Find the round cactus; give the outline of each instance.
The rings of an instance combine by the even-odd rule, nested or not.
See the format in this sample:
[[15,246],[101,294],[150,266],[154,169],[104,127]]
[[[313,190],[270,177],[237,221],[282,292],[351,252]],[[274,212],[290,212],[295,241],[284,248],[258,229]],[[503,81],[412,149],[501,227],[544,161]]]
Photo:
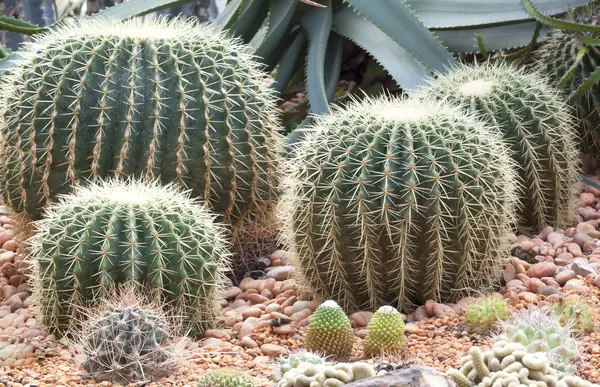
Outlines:
[[328,365],[333,364],[328,361],[326,357],[321,356],[318,354],[306,351],[299,351],[289,355],[287,358],[279,358],[279,368],[276,373],[273,374],[272,377],[274,381],[279,381],[285,373],[298,366],[303,363],[309,363],[317,365]]
[[595,329],[594,312],[592,308],[583,302],[567,301],[555,305],[553,311],[558,316],[562,326],[571,326],[573,330],[579,333],[592,333]]
[[318,307],[310,322],[306,338],[305,346],[307,350],[320,353],[338,358],[347,358],[351,353],[355,339],[350,321],[338,304],[334,301],[328,300]]
[[5,77],[0,98],[0,133],[3,137],[0,164],[0,189],[5,203],[32,220],[41,218],[43,209],[58,195],[72,192],[79,185],[113,176],[155,179],[190,189],[192,197],[202,197],[223,223],[230,224],[239,238],[244,233],[260,236],[274,218],[273,212],[280,136],[277,132],[275,98],[264,73],[239,41],[218,33],[212,26],[179,19],[132,18],[128,20],[79,20],[75,26],[63,26],[36,37],[19,51],[24,60]]
[[434,101],[403,100],[390,97],[380,97],[350,103],[328,115],[319,117],[291,160],[279,215],[284,225],[284,239],[292,251],[297,271],[318,296],[337,300],[348,313],[360,310],[372,310],[384,305],[397,305],[399,310],[423,304],[430,298],[440,302],[450,302],[470,293],[464,289],[484,289],[493,287],[502,272],[501,262],[509,252],[506,237],[512,226],[515,200],[515,168],[497,131],[488,129],[483,123],[457,108]]
[[254,385],[251,377],[241,372],[230,370],[219,370],[215,371],[210,371],[199,379],[198,387],[253,387]]
[[427,96],[444,101],[476,114],[480,119],[499,128],[504,141],[511,147],[511,157],[517,162],[519,174],[519,185],[524,188],[520,196],[519,225],[523,230],[537,232],[546,226],[565,227],[573,222],[576,205],[576,190],[578,186],[577,165],[579,158],[572,112],[557,88],[551,87],[545,78],[535,73],[527,73],[522,69],[499,62],[473,66],[461,65],[431,81],[426,91]]
[[468,306],[465,312],[466,322],[473,329],[488,330],[496,326],[499,320],[505,319],[510,313],[508,302],[504,299],[500,298],[487,297],[489,298],[480,299]]
[[394,307],[388,306],[382,306],[375,312],[368,325],[368,333],[364,341],[364,352],[365,356],[370,357],[381,355],[396,355],[400,353],[405,344],[404,329],[404,322],[401,315]]
[[42,322],[54,333],[61,333],[76,322],[80,307],[92,307],[112,294],[117,284],[139,290],[143,294],[151,294],[151,301],[157,301],[167,310],[184,317],[193,333],[199,334],[206,328],[214,326],[219,310],[218,297],[224,270],[228,262],[223,228],[214,223],[214,217],[207,209],[177,190],[173,185],[162,186],[155,182],[123,181],[114,179],[100,183],[94,183],[79,189],[77,194],[66,195],[50,207],[45,218],[35,223],[37,232],[30,240],[35,283],[33,295]]
[[[576,91],[595,71],[600,60],[600,51],[596,45],[587,43],[580,37],[597,39],[600,35],[587,32],[578,32],[563,30],[554,30],[537,52],[536,69],[551,79],[554,84],[563,87],[565,94],[570,95]],[[575,109],[579,124],[581,152],[590,164],[589,166],[596,168],[600,165],[600,113],[598,109],[600,105],[600,86],[596,83],[591,88],[574,102]],[[600,16],[600,3],[591,1],[588,5],[576,8],[573,13],[573,21],[580,24],[597,25],[597,20]],[[582,55],[581,59],[577,58]]]

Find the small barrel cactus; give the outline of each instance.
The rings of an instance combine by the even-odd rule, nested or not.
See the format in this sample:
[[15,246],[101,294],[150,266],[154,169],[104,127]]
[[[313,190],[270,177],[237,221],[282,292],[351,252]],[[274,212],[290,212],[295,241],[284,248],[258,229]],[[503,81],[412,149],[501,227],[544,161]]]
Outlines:
[[447,102],[474,113],[482,120],[498,127],[505,142],[510,146],[512,158],[517,162],[519,174],[519,184],[523,189],[520,199],[519,224],[522,230],[537,232],[546,226],[563,227],[569,226],[574,218],[577,197],[575,193],[578,186],[577,167],[579,160],[572,112],[558,89],[550,85],[546,79],[535,73],[527,73],[522,69],[500,62],[492,64],[487,63],[474,66],[462,65],[431,80],[426,92],[427,96]]
[[368,332],[363,343],[364,345],[364,353],[366,357],[371,357],[381,355],[395,355],[399,354],[405,345],[404,326],[404,322],[400,313],[393,306],[382,306],[375,312],[368,325]]
[[[562,86],[565,94],[570,95],[576,91],[594,72],[600,62],[600,51],[596,45],[587,43],[583,38],[599,39],[600,35],[588,32],[579,32],[564,30],[554,30],[540,47],[536,54],[536,69],[551,79],[554,84]],[[590,167],[597,168],[600,164],[600,112],[598,108],[600,104],[600,85],[596,82],[589,90],[573,102],[578,120],[581,150]],[[600,3],[592,1],[588,5],[576,8],[573,13],[573,21],[580,24],[597,25],[597,21],[600,16]],[[579,60],[578,55],[583,55]]]
[[562,326],[558,316],[550,310],[545,308],[531,308],[524,310],[514,312],[512,318],[507,321],[501,321],[502,333],[494,340],[499,341],[515,342],[522,344],[528,352],[532,353],[541,352],[545,352],[548,356],[554,368],[560,371],[567,371],[571,369],[572,362],[580,357],[576,341],[571,335],[571,325]]
[[162,378],[177,370],[183,359],[179,340],[174,335],[173,322],[163,315],[159,308],[140,303],[134,293],[130,292],[115,297],[94,310],[89,318],[82,323],[81,330],[77,330],[78,340],[74,343],[74,350],[85,358],[82,364],[85,370],[96,380],[124,384],[146,382]]
[[559,318],[562,326],[570,326],[576,333],[592,333],[595,329],[594,312],[591,307],[584,303],[572,300],[557,304],[553,307],[554,312]]
[[251,377],[244,373],[232,370],[218,370],[214,371],[210,371],[200,378],[198,385],[198,387],[253,387],[254,385]]
[[329,300],[321,304],[317,309],[310,322],[307,332],[305,346],[307,350],[320,353],[337,358],[347,358],[351,353],[355,339],[349,318],[335,301]]
[[3,137],[0,164],[0,191],[5,203],[32,220],[41,219],[44,209],[58,195],[72,192],[79,185],[113,176],[156,179],[190,189],[192,197],[201,197],[219,217],[219,221],[231,225],[236,237],[245,233],[260,237],[275,220],[273,210],[276,192],[280,136],[277,131],[275,98],[267,77],[242,43],[217,32],[210,24],[198,24],[191,20],[154,18],[132,18],[127,20],[103,20],[81,19],[74,25],[66,25],[39,36],[19,50],[23,60],[5,77],[0,98],[0,133]]
[[80,307],[92,307],[111,294],[117,285],[140,289],[143,294],[151,294],[151,299],[175,314],[185,316],[185,322],[195,335],[216,324],[219,309],[218,294],[228,260],[223,228],[214,222],[214,216],[196,201],[181,193],[172,185],[162,186],[156,182],[124,181],[114,179],[80,188],[77,194],[66,195],[48,209],[47,216],[35,224],[37,232],[30,240],[35,283],[33,295],[42,323],[56,334],[61,334],[76,322]]
[[499,321],[507,318],[510,313],[508,302],[504,299],[491,297],[485,297],[487,298],[480,299],[468,306],[465,312],[465,319],[470,328],[476,330],[489,330],[496,326]]
[[515,167],[497,131],[488,129],[483,123],[457,108],[435,101],[404,100],[392,97],[378,97],[350,103],[318,118],[290,161],[279,215],[284,225],[283,238],[292,251],[295,266],[304,281],[319,297],[336,299],[348,314],[360,310],[372,310],[384,305],[395,305],[400,310],[410,309],[431,299],[441,302],[451,302],[470,293],[466,289],[489,289],[499,281],[502,260],[508,257],[507,235],[512,227],[515,199]]

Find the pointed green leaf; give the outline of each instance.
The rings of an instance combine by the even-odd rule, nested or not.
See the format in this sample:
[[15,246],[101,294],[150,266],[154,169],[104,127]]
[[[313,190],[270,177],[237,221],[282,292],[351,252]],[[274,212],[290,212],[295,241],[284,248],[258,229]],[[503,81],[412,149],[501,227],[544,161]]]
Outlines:
[[11,17],[0,16],[0,30],[10,31],[14,32],[19,33],[30,35],[42,32],[47,30],[47,27],[41,27],[37,25],[28,22],[20,19],[11,18]]
[[297,33],[291,45],[286,50],[280,62],[277,70],[277,74],[275,78],[275,82],[273,86],[276,91],[281,94],[286,88],[293,76],[296,69],[296,64],[300,56],[304,49],[306,41],[306,36],[302,33]]
[[182,4],[194,2],[194,0],[129,0],[105,9],[88,17],[93,18],[110,18],[125,19],[143,15],[163,9],[173,7]]
[[583,83],[579,87],[574,93],[570,95],[568,99],[568,103],[572,104],[580,98],[586,93],[600,81],[600,67],[597,67]]
[[330,103],[333,100],[339,81],[341,71],[342,59],[343,37],[332,31],[329,37],[325,59],[325,84],[327,99]]
[[426,68],[391,38],[367,20],[353,12],[350,8],[345,8],[336,12],[333,19],[333,29],[340,34],[351,40],[361,47],[368,51],[374,58],[378,62],[385,68],[399,85],[406,89],[412,89],[420,85],[422,82],[430,73]]
[[578,175],[580,182],[589,186],[593,187],[597,189],[600,189],[600,184],[586,176],[580,173],[578,173]]
[[298,0],[270,0],[270,9],[267,24],[267,30],[265,35],[256,49],[255,54],[260,57],[265,58],[271,54],[283,37],[291,23]]
[[347,3],[364,17],[381,30],[428,68],[442,72],[449,66],[458,63],[452,56],[406,5],[403,0],[390,0],[378,2],[375,7],[372,0],[343,0]]
[[244,0],[234,0],[229,2],[223,11],[218,16],[215,20],[215,24],[222,30],[229,28],[235,21],[239,15],[240,9],[244,2]]
[[307,33],[309,41],[306,68],[306,83],[309,103],[313,113],[320,114],[329,112],[327,96],[327,92],[325,84],[325,73],[324,66],[328,40],[331,29],[332,19],[332,13],[331,0],[327,2],[327,8],[314,8],[303,16],[301,22]]
[[8,71],[9,71],[16,66],[15,60],[18,59],[18,52],[13,52],[6,57],[2,59],[0,59],[0,76]]
[[250,41],[260,28],[268,14],[269,4],[263,0],[246,0],[242,6],[240,15],[234,23],[228,28],[235,36],[239,37],[247,43]]
[[553,28],[573,31],[582,32],[600,33],[600,26],[582,24],[560,20],[556,19],[546,16],[539,12],[530,0],[521,0],[524,8],[528,13],[538,21]]

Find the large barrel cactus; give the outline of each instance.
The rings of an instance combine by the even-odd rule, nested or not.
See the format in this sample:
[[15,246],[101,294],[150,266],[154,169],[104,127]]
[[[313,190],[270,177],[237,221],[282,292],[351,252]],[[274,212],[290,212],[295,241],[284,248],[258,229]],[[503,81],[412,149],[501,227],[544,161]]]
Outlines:
[[274,218],[273,212],[280,136],[277,132],[275,99],[266,75],[241,43],[215,31],[213,27],[179,19],[146,19],[135,18],[126,21],[82,19],[76,26],[62,26],[38,37],[19,51],[24,58],[5,78],[0,99],[0,132],[3,137],[0,164],[0,189],[5,203],[36,221],[56,195],[72,192],[73,188],[109,176],[159,179],[163,184],[171,182],[190,190],[193,197],[202,197],[223,222],[257,236]]
[[337,300],[346,311],[371,310],[383,305],[398,303],[400,308],[408,309],[431,298],[441,301],[457,298],[470,288],[481,290],[493,284],[498,278],[502,260],[508,253],[505,236],[511,226],[515,197],[514,165],[496,130],[490,130],[481,122],[456,108],[432,101],[410,101],[384,97],[349,103],[345,109],[337,109],[332,114],[320,117],[290,163],[280,215],[285,224],[284,239],[291,247],[301,278],[320,296]]
[[[593,41],[600,38],[600,34],[559,30],[554,30],[550,36],[541,46],[536,55],[536,68],[551,79],[557,85],[561,85],[568,96],[574,93],[594,72],[600,62],[600,48]],[[596,168],[600,166],[600,87],[596,81],[590,90],[573,102],[579,123],[578,127],[580,136],[580,149],[588,167]],[[576,8],[573,13],[573,21],[580,24],[597,25],[600,14],[600,3],[591,1],[589,5]],[[585,38],[592,40],[591,45]]]
[[512,158],[517,162],[520,177],[519,184],[523,189],[520,196],[519,225],[522,231],[537,232],[546,226],[567,227],[573,222],[577,197],[575,193],[578,187],[577,166],[578,161],[577,138],[574,128],[574,118],[559,90],[548,84],[546,79],[535,73],[526,73],[521,69],[505,64],[487,64],[457,67],[431,81],[426,95],[458,106],[465,110],[472,111],[483,121],[490,122],[499,128],[505,142],[510,146]]
[[184,323],[196,334],[215,325],[219,311],[218,296],[224,271],[228,261],[222,228],[213,222],[214,218],[206,209],[178,191],[173,185],[161,186],[157,183],[113,180],[98,184],[94,183],[80,188],[77,194],[66,195],[48,209],[46,217],[35,223],[37,233],[30,239],[34,284],[33,297],[40,316],[39,320],[54,333],[62,334],[76,323],[82,308],[93,307],[113,294],[118,287],[124,287],[148,296],[150,301],[159,303],[166,311],[185,318]]

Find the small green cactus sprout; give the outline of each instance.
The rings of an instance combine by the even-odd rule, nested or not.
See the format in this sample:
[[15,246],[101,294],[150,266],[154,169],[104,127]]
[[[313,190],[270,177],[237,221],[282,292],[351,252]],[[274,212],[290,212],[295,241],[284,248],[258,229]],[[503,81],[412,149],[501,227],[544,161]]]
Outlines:
[[404,322],[401,315],[398,310],[391,306],[382,306],[375,312],[368,325],[368,332],[364,342],[364,353],[366,357],[372,357],[382,355],[395,355],[399,354],[405,345],[404,328]]
[[571,335],[571,324],[565,326],[561,325],[560,319],[552,310],[545,308],[531,308],[513,312],[513,316],[507,321],[501,321],[502,331],[500,335],[495,338],[496,341],[505,341],[523,344],[527,352],[532,353],[542,352],[546,353],[550,360],[553,368],[559,371],[566,372],[571,370],[573,361],[579,358],[579,354],[576,341]]
[[571,300],[570,301],[560,302],[554,306],[554,313],[559,316],[560,321],[563,326],[571,326],[574,332],[581,333],[590,333],[595,330],[594,313],[591,307],[584,303]]
[[459,65],[446,74],[442,74],[431,80],[426,92],[427,96],[438,99],[474,113],[485,122],[489,122],[499,129],[504,140],[510,147],[512,157],[518,165],[519,185],[524,189],[520,196],[519,225],[523,230],[536,232],[546,226],[565,227],[571,225],[574,218],[577,197],[576,192],[578,186],[577,167],[579,156],[572,112],[558,89],[550,85],[549,81],[540,75],[503,62],[486,63],[478,65]]
[[176,324],[162,313],[161,309],[151,304],[143,304],[133,292],[126,292],[105,301],[100,307],[85,312],[90,314],[86,320],[81,323],[81,329],[76,331],[77,340],[72,343],[74,351],[84,357],[83,366],[90,376],[99,381],[127,384],[137,382],[148,382],[159,379],[177,371],[178,366],[182,365],[186,354],[181,345],[185,341],[176,337]]
[[465,318],[467,323],[471,329],[486,331],[492,329],[497,325],[498,321],[506,318],[510,313],[508,302],[504,298],[487,297],[486,298],[480,299],[468,306],[465,312]]
[[219,312],[218,295],[228,262],[224,228],[214,222],[214,217],[207,208],[172,185],[163,186],[156,182],[113,179],[79,188],[78,193],[64,196],[48,210],[46,217],[35,223],[38,232],[30,239],[34,287],[32,296],[41,322],[53,333],[61,335],[75,323],[81,307],[92,307],[111,294],[118,285],[139,290],[140,294],[150,294],[150,301],[159,303],[165,310],[185,318],[184,322],[195,336],[216,324]]
[[344,312],[336,302],[332,300],[327,300],[318,307],[309,324],[305,345],[306,349],[310,351],[322,353],[328,356],[339,358],[345,358],[350,356],[355,339],[349,319]]
[[230,370],[217,370],[215,371],[210,371],[200,378],[198,385],[198,387],[253,387],[254,385],[251,377],[248,375],[238,371]]
[[318,354],[303,350],[302,350],[292,353],[286,358],[279,358],[279,368],[277,372],[273,375],[273,380],[276,381],[280,380],[283,375],[287,372],[303,363],[322,364],[326,365],[331,364],[326,358]]

